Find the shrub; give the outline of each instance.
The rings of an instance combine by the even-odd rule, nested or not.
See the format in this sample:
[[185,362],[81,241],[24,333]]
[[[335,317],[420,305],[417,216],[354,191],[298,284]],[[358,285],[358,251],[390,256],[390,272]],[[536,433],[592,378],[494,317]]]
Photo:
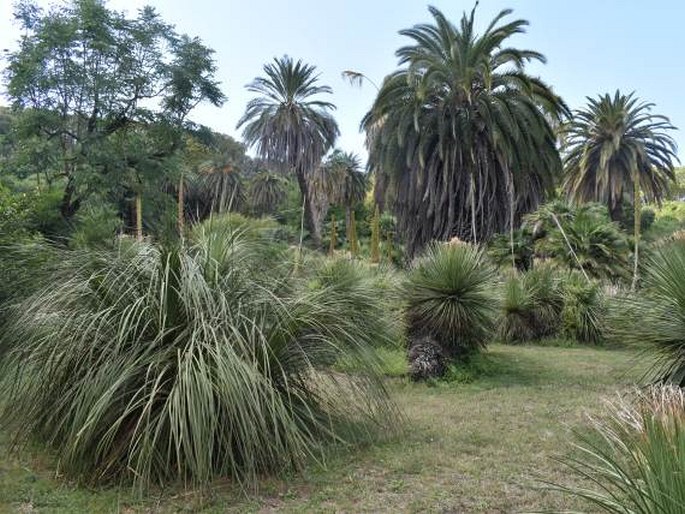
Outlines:
[[646,261],[642,274],[643,288],[639,296],[629,296],[621,299],[621,303],[610,310],[610,329],[611,337],[630,344],[638,345],[656,359],[650,371],[654,379],[674,383],[685,387],[685,241],[677,240],[655,250]]
[[484,347],[493,331],[497,311],[496,274],[494,269],[487,261],[483,251],[470,244],[434,244],[414,264],[408,275],[404,291],[407,304],[406,317],[410,336],[429,336],[437,341],[448,355],[459,355],[474,352]]
[[[167,248],[124,240],[119,251],[63,252],[49,286],[26,301],[16,311],[3,336],[2,392],[7,401],[3,419],[20,435],[26,435],[55,449],[65,472],[94,482],[124,477],[143,488],[154,482],[180,481],[201,485],[218,476],[231,476],[248,485],[262,473],[299,468],[308,457],[319,455],[324,441],[357,441],[370,435],[372,429],[393,426],[395,413],[377,374],[378,367],[369,348],[388,336],[373,316],[379,313],[374,292],[339,268],[334,273],[321,270],[315,278],[294,276],[291,266],[281,264],[283,255],[261,252],[268,241],[249,237],[248,230],[215,230],[211,222],[197,228],[186,246]],[[343,376],[328,366],[342,356],[356,362],[354,375]]]
[[116,236],[121,230],[123,226],[123,222],[119,217],[115,209],[109,205],[103,203],[98,205],[88,205],[80,209],[75,218],[75,227],[71,237],[72,245],[83,248],[105,245],[113,245]]
[[577,341],[589,343],[598,343],[602,341],[604,332],[606,307],[603,293],[600,284],[595,281],[588,281],[581,273],[573,271],[567,274],[564,280],[562,289],[563,301],[563,307],[561,312],[562,334]]
[[685,476],[681,467],[685,461],[685,395],[680,388],[658,387],[637,393],[632,401],[624,398],[608,406],[608,417],[593,420],[592,434],[588,437],[576,433],[578,457],[563,460],[573,474],[589,482],[585,488],[554,485],[555,489],[581,497],[603,512],[622,514],[630,513],[643,514],[681,514],[685,505]]
[[558,277],[558,271],[548,265],[540,264],[533,269],[523,274],[510,274],[504,284],[502,306],[497,329],[497,336],[503,342],[510,343],[537,340],[557,333],[560,327],[560,316],[563,306],[563,292]]

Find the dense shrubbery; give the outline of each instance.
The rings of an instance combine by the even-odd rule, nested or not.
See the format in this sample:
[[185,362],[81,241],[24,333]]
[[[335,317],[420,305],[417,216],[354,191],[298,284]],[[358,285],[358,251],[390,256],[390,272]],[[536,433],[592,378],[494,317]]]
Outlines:
[[[388,330],[387,314],[367,278],[354,263],[330,262],[308,273],[294,272],[287,254],[272,249],[271,237],[249,225],[236,228],[234,221],[216,220],[196,227],[186,246],[169,248],[123,240],[118,250],[63,251],[45,287],[18,307],[3,336],[2,390],[5,402],[4,420],[20,434],[30,436],[55,448],[65,471],[95,482],[125,475],[141,486],[172,480],[205,483],[214,476],[232,476],[250,483],[262,472],[296,468],[326,440],[354,441],[373,427],[392,425],[394,412],[378,379],[378,364],[369,348],[394,337]],[[354,375],[341,376],[328,367],[341,357],[356,361]]]

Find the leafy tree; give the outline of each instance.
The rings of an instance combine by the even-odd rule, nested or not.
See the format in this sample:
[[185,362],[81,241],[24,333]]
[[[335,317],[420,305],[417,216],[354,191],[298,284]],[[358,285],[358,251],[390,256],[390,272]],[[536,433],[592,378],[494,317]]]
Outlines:
[[513,228],[523,214],[535,209],[553,188],[555,175],[562,169],[551,122],[567,111],[564,103],[546,84],[524,72],[528,61],[544,62],[544,57],[538,52],[509,47],[509,38],[525,31],[526,20],[503,21],[512,11],[504,10],[495,17],[480,36],[475,31],[475,8],[468,16],[465,12],[458,27],[437,9],[430,7],[434,21],[399,32],[413,41],[397,51],[400,68],[385,78],[375,102],[362,124],[370,137],[370,167],[392,173],[396,191],[395,208],[400,230],[404,233],[408,253],[413,254],[433,239],[446,239],[456,236],[463,240],[482,241],[495,232]]
[[38,138],[50,145],[51,162],[45,163],[53,176],[63,181],[64,187],[60,213],[66,218],[73,216],[87,196],[104,187],[129,187],[139,196],[142,185],[149,177],[164,171],[163,162],[177,151],[181,140],[181,128],[192,109],[203,100],[219,106],[225,99],[214,79],[215,68],[212,53],[199,39],[177,34],[173,27],[165,23],[151,7],[143,7],[133,19],[109,9],[99,0],[73,0],[44,10],[31,1],[19,3],[15,14],[23,30],[18,50],[9,54],[6,72],[7,90],[15,108],[21,112],[21,136]]
[[588,98],[588,106],[575,112],[572,120],[565,129],[564,137],[566,150],[565,163],[566,172],[564,187],[572,200],[579,201],[596,201],[606,204],[613,220],[618,221],[621,217],[623,199],[629,199],[634,207],[634,287],[637,277],[640,228],[640,207],[641,194],[649,201],[659,202],[667,195],[669,182],[675,181],[674,163],[677,159],[675,142],[668,132],[676,129],[665,116],[651,113],[654,104],[641,102],[634,94],[624,95],[617,90],[612,98],[610,94],[601,95],[596,99]]
[[319,246],[321,242],[320,214],[314,201],[310,178],[320,166],[323,157],[333,145],[339,133],[337,124],[329,112],[335,109],[334,104],[319,99],[320,95],[333,93],[329,86],[319,84],[316,68],[299,60],[295,62],[291,57],[283,56],[264,66],[265,77],[257,77],[246,89],[258,95],[248,103],[245,113],[239,122],[237,127],[244,127],[243,136],[248,145],[256,145],[258,156],[269,161],[280,163],[296,175],[304,205],[304,220],[315,245]]

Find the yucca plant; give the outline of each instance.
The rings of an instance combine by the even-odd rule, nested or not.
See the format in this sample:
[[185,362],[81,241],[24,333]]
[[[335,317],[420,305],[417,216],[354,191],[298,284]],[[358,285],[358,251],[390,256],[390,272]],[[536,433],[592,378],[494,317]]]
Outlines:
[[[195,229],[184,247],[162,248],[146,243],[127,242],[116,252],[65,252],[48,286],[22,304],[15,312],[2,337],[2,396],[5,400],[3,419],[19,438],[25,436],[55,449],[63,472],[95,482],[126,478],[143,489],[151,484],[178,481],[199,486],[218,476],[233,477],[246,486],[254,483],[261,473],[300,468],[308,458],[319,456],[326,441],[354,442],[394,423],[395,412],[382,385],[370,346],[388,338],[374,292],[355,276],[333,277],[322,269],[315,277],[293,274],[284,254],[263,253],[269,239],[249,235],[250,227],[232,228],[209,222]],[[328,367],[341,356],[356,361],[354,376],[344,376]]]
[[685,511],[685,475],[682,470],[685,459],[685,395],[679,387],[662,387],[635,392],[633,399],[624,397],[608,405],[608,412],[606,416],[592,420],[592,431],[590,435],[577,434],[576,452],[578,456],[562,460],[574,474],[588,483],[585,487],[554,484],[552,488],[586,499],[594,508],[604,512],[619,514],[679,514]]
[[636,345],[643,349],[646,355],[655,359],[650,371],[651,379],[685,386],[685,240],[675,240],[656,249],[647,259],[642,273],[643,281],[643,288],[638,296],[632,295],[621,299],[620,303],[610,310],[610,336],[619,341]]
[[447,355],[456,356],[471,353],[484,347],[492,333],[497,312],[496,273],[481,250],[467,243],[431,245],[422,256],[417,259],[409,273],[404,289],[405,299],[407,303],[406,316],[410,337],[415,339],[427,336],[435,340]]
[[534,269],[522,274],[511,273],[504,282],[503,291],[502,306],[497,328],[498,339],[507,343],[523,342],[537,340],[554,334],[559,330],[561,323],[561,314],[563,307],[563,293],[558,270],[549,265],[539,264]]

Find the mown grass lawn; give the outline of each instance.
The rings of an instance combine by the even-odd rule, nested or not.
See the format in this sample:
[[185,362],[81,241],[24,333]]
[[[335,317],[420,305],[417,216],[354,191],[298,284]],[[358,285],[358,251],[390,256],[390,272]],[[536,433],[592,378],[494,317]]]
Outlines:
[[230,484],[218,483],[208,492],[159,491],[140,502],[127,488],[86,489],[59,478],[56,463],[25,451],[18,457],[7,452],[8,441],[1,439],[0,484],[0,512],[207,512],[519,512],[578,509],[591,510],[569,498],[539,487],[539,479],[568,482],[563,466],[552,458],[568,452],[571,428],[582,429],[586,414],[599,411],[603,399],[635,382],[640,374],[636,353],[627,350],[493,345],[487,354],[483,373],[469,383],[412,384],[405,379],[390,379],[389,387],[406,416],[406,428],[403,437],[351,453],[342,451],[328,458],[325,467],[313,464],[302,475],[266,480],[261,490],[247,498]]

